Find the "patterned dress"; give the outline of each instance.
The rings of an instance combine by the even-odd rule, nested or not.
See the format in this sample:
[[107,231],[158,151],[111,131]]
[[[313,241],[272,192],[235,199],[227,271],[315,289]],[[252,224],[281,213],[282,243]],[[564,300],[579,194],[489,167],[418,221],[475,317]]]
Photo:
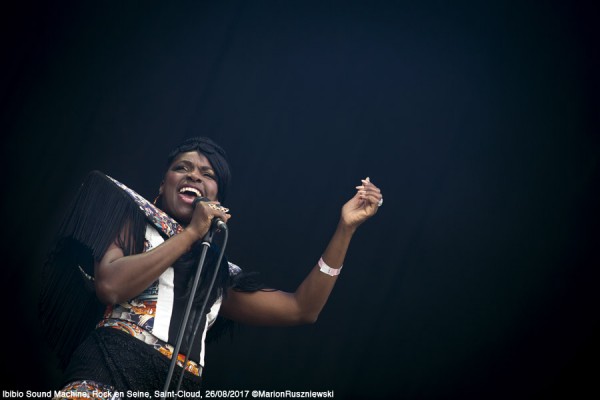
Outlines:
[[[136,297],[122,303],[108,306],[105,311],[103,319],[96,325],[96,330],[106,336],[106,329],[115,330],[143,344],[168,360],[172,360],[174,348],[170,343],[175,343],[185,302],[181,298],[186,288],[187,277],[178,276],[179,272],[176,268],[168,267],[154,283]],[[158,246],[168,238],[179,233],[184,229],[178,223],[134,191],[112,178],[107,177],[119,188],[129,195],[146,217],[147,221],[144,238],[144,253]],[[190,319],[200,318],[200,328],[195,341],[191,346],[189,360],[184,369],[190,374],[200,378],[205,359],[205,341],[207,332],[216,320],[222,301],[222,294],[213,303],[208,305],[206,315],[198,316],[193,313]],[[77,377],[60,390],[57,399],[80,397],[106,399],[107,393],[115,393],[115,386],[92,379],[80,379],[89,369],[83,368],[84,372],[80,372],[77,368],[67,368],[67,376]],[[88,339],[75,353],[75,358],[79,357],[82,364],[90,352],[95,353],[97,344],[90,344]],[[228,270],[230,277],[234,277],[241,272],[240,267],[228,262]],[[185,359],[185,354],[178,354],[177,363],[182,369]],[[106,363],[112,364],[112,354]],[[84,272],[89,281],[94,279]],[[93,350],[82,349],[88,346]]]

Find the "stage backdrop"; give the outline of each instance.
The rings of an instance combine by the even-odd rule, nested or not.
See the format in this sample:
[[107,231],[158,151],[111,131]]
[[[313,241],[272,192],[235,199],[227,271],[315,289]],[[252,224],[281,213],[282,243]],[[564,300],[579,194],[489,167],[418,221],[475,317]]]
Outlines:
[[367,175],[384,190],[385,204],[356,234],[337,286],[316,324],[297,328],[237,327],[233,340],[224,338],[208,348],[205,389],[334,390],[335,398],[526,398],[575,397],[591,390],[597,394],[597,363],[598,305],[599,148],[597,8],[581,3],[517,1],[485,2],[168,2],[19,2],[1,14],[4,45],[0,80],[3,190],[3,347],[1,384],[3,390],[56,390],[62,381],[56,360],[40,335],[36,307],[41,266],[69,202],[85,175],[95,168],[113,176],[151,199],[157,195],[167,152],[188,135],[210,136],[227,150],[233,171],[233,188],[225,205],[231,209],[229,259],[250,271],[259,271],[264,282],[291,292],[317,261],[336,225],[340,208]]

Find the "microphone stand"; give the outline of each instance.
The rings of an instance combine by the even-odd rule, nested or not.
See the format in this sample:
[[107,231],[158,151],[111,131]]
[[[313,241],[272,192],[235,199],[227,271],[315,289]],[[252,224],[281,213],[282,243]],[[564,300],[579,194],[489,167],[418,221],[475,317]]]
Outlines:
[[[202,241],[202,249],[192,287],[178,334],[175,347],[173,351],[171,362],[162,394],[161,399],[165,399],[172,379],[175,368],[177,364],[177,359],[188,322],[194,298],[199,282],[208,249],[211,245],[214,234],[215,226],[213,226],[204,237]],[[226,241],[222,248],[216,265],[211,284],[209,288],[200,313],[196,322],[190,343],[190,349],[200,322],[211,291],[224,253]],[[189,354],[187,354],[182,370],[177,389],[181,384]],[[224,229],[227,239],[228,233],[226,228]]]
[[214,285],[224,253],[227,244],[228,238],[228,230],[226,224],[219,225],[223,228],[224,233],[224,237],[223,242],[216,265],[217,265],[214,272],[208,289],[201,308],[197,318],[195,322],[191,337],[188,341],[188,350],[186,353],[186,357],[183,364],[184,368],[182,372],[179,377],[178,383],[176,387],[176,391],[180,391],[179,390],[181,386],[185,370],[185,367],[188,362],[190,354],[190,351],[192,347],[203,316],[205,311],[206,306]]

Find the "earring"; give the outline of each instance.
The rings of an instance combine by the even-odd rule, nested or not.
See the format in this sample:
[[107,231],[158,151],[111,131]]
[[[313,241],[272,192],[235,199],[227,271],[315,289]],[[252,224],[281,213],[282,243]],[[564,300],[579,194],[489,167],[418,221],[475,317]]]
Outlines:
[[153,202],[153,205],[157,205],[156,204],[158,200],[162,194],[163,193],[159,193],[155,198]]

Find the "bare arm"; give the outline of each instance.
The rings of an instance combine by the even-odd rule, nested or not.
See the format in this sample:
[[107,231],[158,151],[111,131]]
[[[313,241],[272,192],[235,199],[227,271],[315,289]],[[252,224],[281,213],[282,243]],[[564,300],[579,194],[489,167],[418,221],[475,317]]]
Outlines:
[[116,304],[131,299],[145,290],[168,268],[180,257],[189,250],[194,243],[204,237],[210,226],[211,218],[219,217],[226,221],[230,216],[219,211],[208,207],[206,203],[199,203],[194,212],[191,223],[180,233],[173,236],[155,248],[147,252],[135,255],[125,256],[121,248],[117,245],[117,241],[110,246],[100,261],[95,263],[95,287],[98,298],[105,304]]
[[95,283],[97,296],[104,304],[116,304],[134,297],[146,289],[169,267],[183,254],[189,250],[191,246],[196,240],[189,232],[184,230],[148,252],[129,256],[125,256],[121,248],[115,242],[110,246],[101,260],[95,264]]
[[[239,322],[256,325],[267,325],[271,326],[296,325],[315,322],[320,312],[323,308],[335,284],[337,277],[328,275],[320,271],[319,266],[315,265],[293,294],[281,291],[260,291],[251,293],[239,292],[232,290],[228,291],[228,296],[221,309],[221,313],[226,317]],[[357,187],[358,191],[355,196],[346,203],[342,209],[342,214],[336,230],[322,256],[326,264],[333,268],[338,268],[343,264],[352,236],[360,224],[377,212],[377,204],[382,197],[379,189],[367,180],[363,180],[363,185]]]

